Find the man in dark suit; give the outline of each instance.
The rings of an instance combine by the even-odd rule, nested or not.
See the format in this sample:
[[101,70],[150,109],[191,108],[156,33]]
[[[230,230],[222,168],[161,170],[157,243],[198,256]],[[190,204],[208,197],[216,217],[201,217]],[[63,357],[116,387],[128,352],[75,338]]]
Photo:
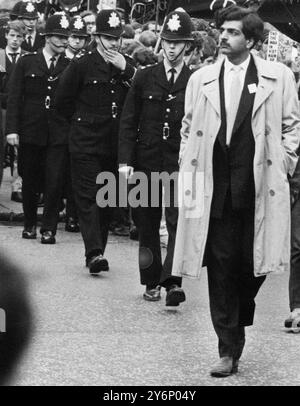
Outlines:
[[[191,77],[186,91],[185,114],[182,122],[181,163],[180,175],[188,173],[193,174],[193,193],[188,186],[182,190],[182,196],[192,196],[195,190],[197,196],[180,209],[172,274],[179,275],[197,276],[202,266],[207,265],[211,319],[218,338],[219,360],[210,372],[213,377],[225,377],[237,372],[240,358],[245,344],[245,327],[253,324],[255,308],[255,298],[268,273],[289,270],[290,244],[290,201],[287,175],[293,175],[297,160],[296,152],[299,144],[299,108],[294,77],[290,69],[283,65],[264,60],[252,54],[251,50],[263,35],[263,22],[253,10],[235,6],[231,6],[220,11],[216,21],[220,32],[220,50],[225,57],[214,64],[196,71]],[[195,207],[194,217],[191,210]]]
[[37,29],[37,25],[38,15],[37,8],[35,4],[29,1],[30,2],[23,2],[20,7],[19,15],[19,19],[23,22],[26,28],[26,35],[24,40],[22,44],[22,49],[28,52],[33,52],[38,50],[44,47],[45,42],[45,38]]
[[[128,94],[122,114],[119,137],[119,171],[127,177],[133,173],[133,169],[145,173],[151,186],[151,176],[152,172],[175,174],[175,183],[178,166],[181,121],[184,113],[184,99],[186,86],[191,73],[184,63],[183,59],[185,52],[189,47],[192,40],[192,23],[188,13],[180,11],[174,11],[168,15],[161,35],[165,61],[138,71],[134,80],[133,85]],[[139,234],[139,261],[141,284],[147,286],[143,296],[145,300],[156,301],[160,299],[160,286],[164,286],[167,291],[166,305],[171,306],[177,306],[186,299],[181,284],[181,278],[171,277],[172,264],[178,213],[178,209],[175,204],[174,188],[175,184],[171,180],[168,192],[161,182],[152,186],[158,186],[160,196],[158,207],[153,207],[150,202],[151,194],[149,192],[149,201],[147,207],[140,205],[132,210],[134,222],[137,226]],[[169,236],[166,259],[162,265],[159,230],[162,214],[162,188],[165,192],[165,208],[166,222]]]
[[44,182],[44,208],[41,231],[42,237],[40,241],[44,244],[54,244],[63,185],[63,173],[67,157],[67,148],[69,127],[67,121],[57,113],[53,107],[53,100],[62,72],[69,63],[69,59],[65,57],[64,51],[67,44],[69,21],[65,15],[53,15],[47,20],[45,31],[46,41],[45,46],[41,51],[23,55],[17,63],[10,80],[7,106],[6,127],[7,140],[12,146],[20,143],[18,161],[18,168],[23,180],[23,205],[25,221],[22,237],[26,239],[36,238],[37,207],[37,195],[40,183]]
[[102,172],[109,171],[113,173],[117,173],[117,155],[119,120],[123,104],[134,73],[135,69],[119,51],[121,44],[121,37],[123,30],[121,19],[116,10],[108,9],[100,12],[97,16],[95,37],[98,48],[78,58],[74,58],[65,72],[57,92],[55,104],[60,113],[71,120],[71,124],[69,144],[71,156],[71,167],[73,188],[79,219],[80,228],[85,246],[86,265],[92,275],[109,269],[107,258],[103,257],[107,241],[109,224],[111,213],[111,207],[98,207],[96,198],[99,187],[96,182],[97,176]]

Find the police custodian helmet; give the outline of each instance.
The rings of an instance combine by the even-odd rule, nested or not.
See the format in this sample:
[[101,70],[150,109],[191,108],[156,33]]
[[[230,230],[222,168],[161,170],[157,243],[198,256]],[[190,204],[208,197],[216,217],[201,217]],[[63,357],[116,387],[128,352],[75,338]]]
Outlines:
[[70,22],[69,31],[70,35],[73,35],[79,37],[85,38],[89,36],[87,33],[86,27],[86,23],[85,22],[81,16],[77,15],[72,18]]
[[37,19],[38,17],[38,13],[37,8],[35,4],[31,2],[22,2],[19,9],[19,18],[24,19]]
[[69,29],[70,25],[69,18],[64,14],[54,14],[47,19],[44,32],[43,35],[53,35],[69,37],[70,33]]
[[124,33],[121,17],[116,9],[105,9],[100,11],[96,18],[96,31],[92,34],[97,35],[104,35],[113,37],[118,38]]
[[184,11],[177,11],[175,10],[167,15],[162,31],[160,35],[161,39],[164,39],[170,41],[193,41],[192,32],[194,29],[193,24],[189,15],[189,14]]

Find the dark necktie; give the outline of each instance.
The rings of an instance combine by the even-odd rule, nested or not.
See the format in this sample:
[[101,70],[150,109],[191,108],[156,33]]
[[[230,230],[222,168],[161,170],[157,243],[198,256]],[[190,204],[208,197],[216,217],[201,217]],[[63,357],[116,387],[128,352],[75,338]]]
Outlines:
[[170,89],[174,84],[174,82],[176,70],[175,68],[171,68],[169,71],[170,74],[171,72],[171,77],[170,77],[169,81]]
[[55,66],[55,62],[56,58],[54,56],[50,58],[51,63],[50,64],[49,68],[50,74],[54,71]]
[[32,48],[32,37],[30,34],[27,38],[27,42],[30,49]]
[[11,55],[12,60],[12,64],[15,64],[16,63],[16,59],[18,55],[18,53],[9,53],[10,57]]

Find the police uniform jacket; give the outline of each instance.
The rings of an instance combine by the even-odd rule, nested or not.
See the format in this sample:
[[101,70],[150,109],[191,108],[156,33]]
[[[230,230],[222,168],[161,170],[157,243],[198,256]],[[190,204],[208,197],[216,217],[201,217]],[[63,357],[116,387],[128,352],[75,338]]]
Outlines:
[[122,107],[135,70],[127,57],[125,71],[122,72],[111,64],[106,63],[98,51],[94,50],[80,57],[75,57],[64,74],[55,99],[55,105],[59,112],[71,120],[70,139],[70,153],[76,153],[93,154],[117,159],[118,134],[119,120]]
[[136,170],[157,171],[168,171],[170,172],[178,170],[178,160],[181,137],[180,136],[181,121],[184,114],[184,105],[185,91],[188,80],[191,74],[185,64],[171,89],[166,75],[163,62],[160,63],[144,68],[137,72],[132,87],[129,92],[124,107],[120,124],[119,145],[119,163],[133,166]]
[[36,53],[26,54],[19,59],[9,82],[9,92],[7,105],[6,134],[13,133],[19,134],[21,143],[27,143],[41,146],[52,145],[62,145],[67,144],[69,127],[67,120],[63,117],[59,115],[53,107],[53,100],[61,75],[63,71],[69,63],[69,59],[64,54],[59,57],[54,70],[51,74],[48,68],[42,50]]

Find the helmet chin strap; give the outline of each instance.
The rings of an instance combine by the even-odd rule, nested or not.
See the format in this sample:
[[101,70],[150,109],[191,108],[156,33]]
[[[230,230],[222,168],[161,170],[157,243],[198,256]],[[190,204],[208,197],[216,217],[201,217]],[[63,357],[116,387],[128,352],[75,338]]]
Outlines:
[[187,44],[185,43],[182,49],[176,57],[176,58],[171,61],[168,57],[164,47],[163,45],[164,43],[162,44],[162,48],[164,52],[164,54],[168,61],[171,65],[175,62],[176,62],[179,57],[181,56],[184,51],[185,51],[186,47]]
[[[99,39],[101,44],[105,51],[108,51],[107,47],[104,46],[106,45],[104,45],[100,35],[99,34]],[[122,38],[120,38],[120,43],[118,48],[117,51],[118,52],[120,51],[122,43]]]

